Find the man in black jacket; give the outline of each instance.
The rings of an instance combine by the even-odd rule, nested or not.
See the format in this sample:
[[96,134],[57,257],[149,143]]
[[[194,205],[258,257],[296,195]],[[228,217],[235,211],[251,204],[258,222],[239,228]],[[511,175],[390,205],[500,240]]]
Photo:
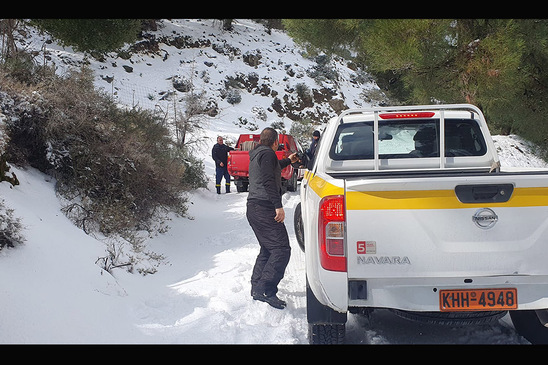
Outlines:
[[316,148],[320,138],[320,132],[317,130],[316,129],[313,133],[312,141],[310,147],[306,150],[305,154],[306,153],[309,159],[309,160],[313,160],[315,155]]
[[278,160],[275,152],[278,147],[278,133],[272,128],[265,128],[260,134],[260,144],[249,153],[250,158],[249,171],[249,191],[247,201],[247,209],[246,216],[259,242],[260,248],[253,270],[251,280],[252,287],[251,292],[253,299],[263,301],[278,309],[284,309],[287,304],[276,296],[278,290],[277,286],[283,277],[290,257],[290,245],[287,231],[284,224],[285,214],[282,205],[282,195],[281,170],[290,164],[299,161],[295,153],[284,159]]
[[224,144],[222,136],[217,136],[217,143],[213,146],[212,151],[212,158],[214,159],[216,167],[216,186],[217,194],[221,194],[221,181],[224,176],[225,181],[226,193],[230,193],[230,176],[228,172],[227,165],[228,152],[235,149]]

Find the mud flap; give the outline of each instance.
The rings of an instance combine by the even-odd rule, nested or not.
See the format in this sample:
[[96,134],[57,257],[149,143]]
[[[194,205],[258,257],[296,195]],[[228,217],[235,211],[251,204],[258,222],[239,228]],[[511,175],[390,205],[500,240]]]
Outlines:
[[548,327],[548,309],[538,309],[540,310],[535,310],[535,312],[540,322],[544,327]]
[[307,300],[307,319],[309,324],[345,324],[347,320],[347,312],[343,313],[336,311],[329,307],[324,305],[318,301],[307,282],[306,288],[307,290],[306,296]]
[[514,327],[518,333],[533,344],[548,344],[548,327],[545,326],[546,320],[547,309],[541,309],[539,310],[517,310],[509,312]]

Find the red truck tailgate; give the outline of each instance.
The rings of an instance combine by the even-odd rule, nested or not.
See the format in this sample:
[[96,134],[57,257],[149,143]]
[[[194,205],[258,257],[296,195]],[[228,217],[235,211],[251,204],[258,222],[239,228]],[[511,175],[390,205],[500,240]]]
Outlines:
[[237,176],[246,177],[248,176],[249,160],[249,151],[230,151],[228,159],[228,171],[231,176]]

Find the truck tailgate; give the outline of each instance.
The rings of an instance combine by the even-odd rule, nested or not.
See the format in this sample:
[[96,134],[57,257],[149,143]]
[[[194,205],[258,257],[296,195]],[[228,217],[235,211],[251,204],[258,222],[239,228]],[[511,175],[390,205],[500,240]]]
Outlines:
[[517,275],[548,275],[546,260],[548,253],[548,175],[493,174],[491,175],[369,179],[352,178],[345,180],[347,263],[349,279],[393,278],[402,277],[410,278]]
[[228,164],[227,168],[230,175],[233,176],[247,177],[249,168],[249,151],[230,151],[229,153]]

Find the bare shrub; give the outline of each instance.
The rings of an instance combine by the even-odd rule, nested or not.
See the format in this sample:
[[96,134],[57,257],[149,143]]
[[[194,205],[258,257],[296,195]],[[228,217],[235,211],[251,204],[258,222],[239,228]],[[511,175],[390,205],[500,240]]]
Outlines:
[[162,211],[171,210],[183,216],[186,212],[185,186],[183,179],[187,168],[179,157],[181,153],[170,137],[169,132],[158,116],[147,110],[118,108],[109,97],[94,90],[92,73],[87,68],[63,78],[55,76],[47,78],[34,90],[31,104],[25,112],[21,112],[10,127],[13,154],[23,155],[34,166],[57,177],[57,191],[69,201],[65,209],[66,213],[87,232],[98,231],[105,234],[121,233],[148,226],[149,221]]

